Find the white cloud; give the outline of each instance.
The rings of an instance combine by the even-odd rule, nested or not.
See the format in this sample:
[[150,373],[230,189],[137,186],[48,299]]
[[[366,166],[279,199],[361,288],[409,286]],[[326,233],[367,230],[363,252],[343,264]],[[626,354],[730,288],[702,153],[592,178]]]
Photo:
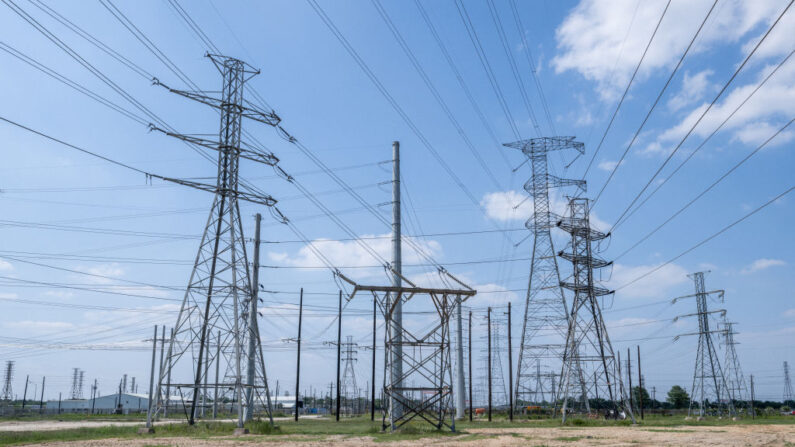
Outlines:
[[[625,87],[644,50],[665,6],[665,0],[652,1],[620,0],[608,1],[582,0],[563,21],[556,31],[558,53],[551,62],[557,73],[571,70],[596,83],[597,90],[603,99],[615,98]],[[711,0],[692,0],[672,3],[638,74],[641,80],[663,68],[672,67],[681,55],[712,4]],[[709,24],[704,29],[692,53],[707,51],[711,46],[737,42],[760,25],[769,23],[782,9],[781,3],[774,0],[743,1],[739,0],[727,0],[714,12]],[[779,54],[783,48],[789,49],[791,38],[787,33],[787,22],[778,25],[765,54]],[[756,36],[748,42],[757,42]]]
[[[282,252],[268,252],[269,259],[284,265],[315,268],[326,266],[323,262],[315,253],[311,247],[317,250],[334,266],[351,268],[345,273],[359,278],[370,276],[382,269],[369,269],[364,267],[380,264],[380,260],[376,258],[357,241],[339,241],[320,238],[312,241],[312,246],[304,245],[294,255]],[[413,244],[408,243],[404,240],[402,247],[402,261],[406,264],[427,262],[422,253],[434,258],[438,258],[442,252],[441,244],[434,240],[422,240],[414,238],[408,238]],[[392,248],[390,234],[361,236],[361,242],[384,259],[390,260]],[[416,251],[415,246],[419,248],[420,252]]]
[[601,170],[609,172],[613,170],[617,167],[618,163],[617,161],[611,161],[605,160],[600,162],[597,166]]
[[9,271],[13,270],[13,265],[10,263],[1,259],[0,260],[0,271]]
[[45,321],[24,320],[20,321],[8,322],[4,323],[4,327],[12,329],[36,332],[67,330],[72,329],[76,326],[73,323],[60,321]]
[[795,308],[791,309],[789,309],[785,311],[783,315],[786,317],[791,318],[795,318]]
[[[530,218],[533,214],[534,205],[527,193],[513,190],[489,193],[485,194],[480,204],[485,208],[487,216],[493,219],[501,221],[525,221]],[[560,216],[565,216],[569,214],[568,207],[568,202],[555,190],[550,193],[550,211],[554,214]],[[592,227],[601,231],[605,231],[611,226],[600,218],[593,211],[590,215],[590,219]]]
[[[781,126],[775,126],[770,123],[762,121],[760,122],[745,123],[740,129],[735,132],[734,140],[738,140],[748,145],[758,146],[771,137]],[[792,140],[795,135],[792,131],[785,131],[780,134],[765,147],[769,147],[783,144]]]
[[[673,289],[689,281],[686,269],[676,264],[667,264],[655,272],[616,292],[616,297],[634,299],[647,299],[652,298],[661,299],[674,296]],[[652,270],[660,265],[647,265],[629,266],[621,264],[614,264],[611,279],[605,283],[605,287],[612,288],[621,287]]]
[[748,274],[760,271],[772,267],[778,266],[782,266],[786,265],[786,262],[782,260],[774,259],[761,258],[754,261],[750,265],[745,268],[741,270],[741,273]]
[[70,298],[74,296],[74,293],[69,291],[59,290],[50,290],[45,292],[45,295],[63,299]]
[[673,97],[669,100],[667,105],[670,110],[675,111],[701,100],[711,85],[708,78],[715,73],[711,70],[707,69],[692,75],[688,72],[685,72],[681,90]]
[[[81,279],[97,284],[110,284],[114,282],[112,278],[119,278],[123,276],[125,272],[117,263],[110,263],[108,264],[102,264],[90,267],[80,267],[76,269],[89,274],[90,275],[81,275]],[[97,276],[90,276],[92,275],[99,275]]]

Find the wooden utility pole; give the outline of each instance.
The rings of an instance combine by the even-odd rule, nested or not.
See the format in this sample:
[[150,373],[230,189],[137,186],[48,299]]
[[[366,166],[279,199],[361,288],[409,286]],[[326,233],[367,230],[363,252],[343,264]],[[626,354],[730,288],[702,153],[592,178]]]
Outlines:
[[751,409],[752,419],[755,419],[755,406],[754,399],[755,401],[754,386],[754,376],[750,374],[750,381],[751,403]]
[[299,393],[300,371],[301,349],[301,341],[302,319],[303,297],[303,288],[300,289],[299,304],[298,335],[297,342],[297,353],[296,376],[295,401],[295,411],[294,420],[298,422],[299,414]]

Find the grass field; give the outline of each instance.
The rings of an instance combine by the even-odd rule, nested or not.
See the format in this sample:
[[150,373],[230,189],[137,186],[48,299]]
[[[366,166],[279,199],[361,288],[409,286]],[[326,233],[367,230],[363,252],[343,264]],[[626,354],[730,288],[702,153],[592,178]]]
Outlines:
[[[614,421],[579,419],[570,419],[564,427],[558,419],[534,419],[518,418],[513,423],[504,418],[496,418],[490,423],[484,420],[461,421],[456,424],[457,433],[435,430],[427,424],[414,423],[395,433],[382,432],[380,420],[372,422],[367,418],[344,419],[340,422],[321,418],[295,421],[278,421],[276,427],[271,427],[268,423],[255,421],[247,425],[252,435],[259,435],[243,438],[265,442],[311,442],[322,443],[329,439],[337,440],[366,438],[375,443],[409,441],[427,438],[428,441],[454,437],[456,444],[494,436],[521,436],[515,433],[532,433],[533,429],[553,429],[560,433],[549,439],[564,443],[575,443],[583,439],[576,430],[630,427],[629,421]],[[106,420],[109,426],[55,430],[0,431],[0,445],[17,445],[72,441],[79,445],[78,441],[108,439],[134,439],[144,441],[148,436],[136,434],[140,425],[113,426],[114,422],[130,421],[130,418],[104,418],[95,415],[91,420]],[[688,420],[680,416],[649,416],[632,429],[644,429],[649,433],[684,434],[695,433],[702,427],[713,427],[709,431],[719,433],[715,428],[721,426],[763,426],[787,424],[795,426],[795,416],[776,416],[752,418],[742,418],[738,420],[709,418],[702,421]],[[230,437],[234,428],[232,423],[198,422],[194,426],[178,423],[157,426],[155,437],[159,442],[170,439],[218,440]],[[52,418],[41,419],[41,424],[54,423]],[[162,445],[141,443],[140,445]]]

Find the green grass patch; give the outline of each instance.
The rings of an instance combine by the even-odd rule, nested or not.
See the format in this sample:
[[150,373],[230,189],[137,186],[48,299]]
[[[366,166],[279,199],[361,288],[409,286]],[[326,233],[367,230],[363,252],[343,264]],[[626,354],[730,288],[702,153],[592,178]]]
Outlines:
[[585,438],[584,436],[569,436],[567,437],[557,437],[553,439],[557,441],[571,442],[575,442]]

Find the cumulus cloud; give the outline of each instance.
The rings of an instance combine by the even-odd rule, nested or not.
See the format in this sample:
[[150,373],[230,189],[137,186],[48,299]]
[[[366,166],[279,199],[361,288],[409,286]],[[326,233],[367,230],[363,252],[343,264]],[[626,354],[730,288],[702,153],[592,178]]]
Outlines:
[[[361,246],[360,242],[368,246],[383,259],[391,259],[391,235],[387,233],[378,235],[363,235],[359,241],[340,241],[321,238],[313,240],[311,245],[303,245],[294,255],[283,252],[268,252],[268,258],[282,265],[309,268],[321,268],[326,266],[311,247],[315,247],[333,266],[350,268],[350,274],[359,278],[371,276],[380,269],[367,269],[366,267],[376,265],[380,263],[368,250]],[[404,240],[402,247],[402,261],[407,264],[427,262],[423,254],[437,259],[442,253],[441,244],[434,240],[427,240],[408,237],[412,243],[408,243]]]
[[[668,264],[655,272],[632,284],[616,292],[616,297],[632,299],[659,299],[671,297],[675,288],[689,281],[687,276],[688,271],[680,265],[674,264]],[[642,265],[632,266],[615,263],[610,281],[605,282],[605,286],[611,288],[621,287],[652,270],[660,265]]]
[[613,170],[618,166],[618,162],[616,161],[611,161],[605,160],[600,162],[600,163],[596,166],[601,170],[609,172]]
[[[551,64],[558,73],[570,70],[577,72],[587,79],[595,82],[597,91],[603,99],[614,99],[625,87],[660,17],[666,2],[662,0],[652,1],[618,0],[607,2],[596,0],[581,0],[556,30],[558,52]],[[695,0],[672,3],[639,72],[640,81],[663,68],[673,67],[712,4],[710,0]],[[695,48],[691,51],[695,53],[706,51],[715,45],[738,42],[762,24],[770,23],[782,8],[780,2],[765,0],[750,2],[739,0],[728,0],[714,13],[711,22],[703,31]],[[787,23],[780,23],[765,53],[780,54],[783,48],[788,51],[791,40],[786,33]],[[752,36],[747,42],[756,42],[759,36]]]
[[[525,221],[533,216],[534,204],[532,199],[530,199],[527,193],[513,190],[488,193],[482,197],[481,204],[485,209],[487,216],[493,219],[505,222],[508,221]],[[565,216],[569,214],[568,203],[563,196],[557,194],[554,189],[550,194],[550,211],[554,214],[560,216]],[[605,231],[611,226],[599,218],[598,215],[592,212],[590,218],[592,227],[601,231]]]
[[711,70],[707,69],[692,75],[688,72],[685,72],[680,91],[668,101],[668,108],[673,111],[677,111],[702,99],[709,88],[711,84],[708,78],[715,73]]
[[786,262],[782,260],[774,259],[761,258],[756,260],[746,267],[740,271],[744,274],[749,274],[753,273],[773,267],[786,265]]

